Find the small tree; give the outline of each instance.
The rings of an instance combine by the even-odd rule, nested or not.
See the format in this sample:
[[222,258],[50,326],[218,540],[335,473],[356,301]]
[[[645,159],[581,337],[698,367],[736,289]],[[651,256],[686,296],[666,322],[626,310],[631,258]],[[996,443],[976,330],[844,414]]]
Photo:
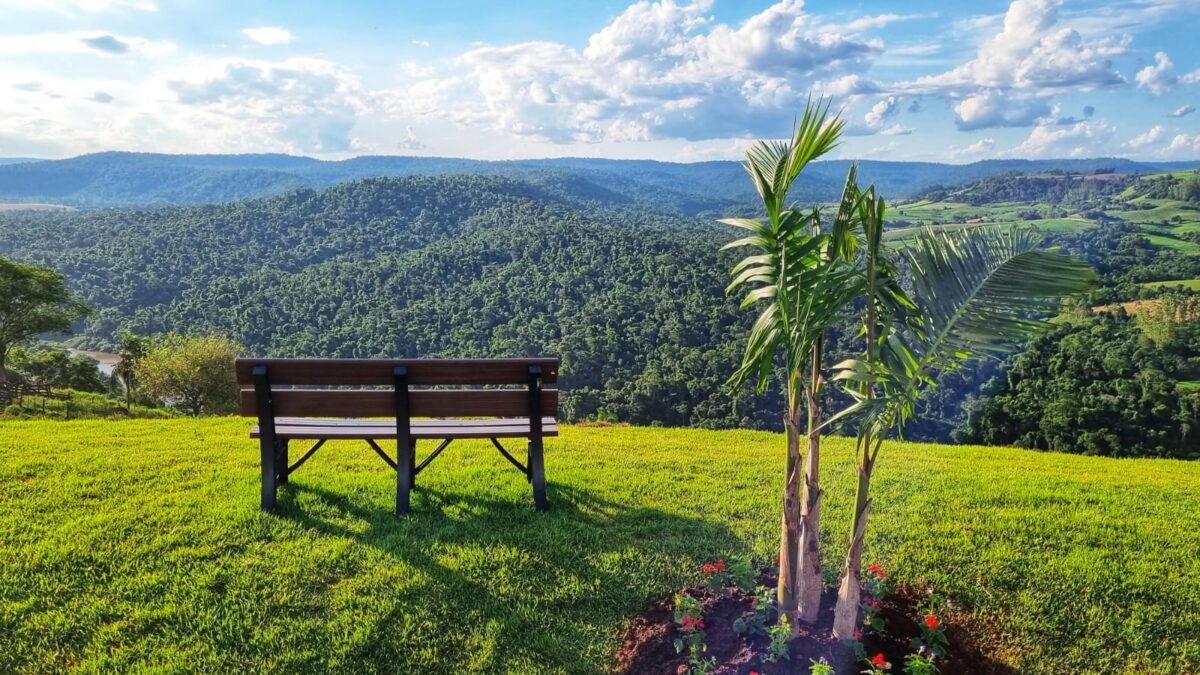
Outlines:
[[39,335],[47,333],[69,334],[75,321],[89,314],[87,306],[73,296],[67,287],[63,275],[47,267],[19,263],[0,256],[0,385],[6,381],[6,361],[11,348]]
[[235,342],[223,337],[211,336],[200,337],[171,334],[147,348],[135,367],[135,375],[143,390],[195,416],[228,412],[235,409],[239,392],[234,369],[234,362],[241,349]]
[[125,393],[127,413],[131,411],[136,389],[138,385],[137,370],[139,364],[150,345],[149,339],[139,336],[125,329],[119,336],[119,360],[114,369],[113,374],[122,383]]
[[837,639],[851,639],[856,626],[861,595],[860,568],[868,517],[871,509],[870,483],[883,441],[911,416],[921,391],[936,384],[936,374],[960,366],[965,359],[1009,352],[1014,345],[1051,326],[1029,316],[1054,312],[1061,297],[1080,294],[1091,287],[1095,275],[1085,262],[1041,248],[1041,238],[1029,229],[994,230],[977,228],[960,232],[924,232],[901,254],[912,277],[912,293],[907,295],[894,284],[894,264],[882,244],[885,203],[871,195],[863,201],[867,272],[863,329],[866,345],[864,357],[839,363],[835,377],[846,381],[857,402],[833,419],[850,416],[857,422],[858,484],[849,544],[839,589],[833,632]]
[[[809,105],[791,140],[756,143],[747,153],[746,168],[763,202],[766,219],[728,219],[721,222],[747,230],[749,234],[723,248],[751,248],[751,253],[734,267],[729,292],[745,289],[746,295],[741,307],[760,310],[750,332],[742,364],[729,381],[738,387],[755,378],[761,393],[781,360],[787,407],[783,416],[787,445],[777,596],[781,611],[796,621],[816,622],[822,585],[818,539],[821,490],[819,486],[821,365],[824,331],[839,318],[849,301],[857,295],[855,270],[846,260],[858,245],[852,230],[860,196],[852,167],[831,233],[822,233],[820,210],[805,211],[787,207],[787,190],[809,162],[834,148],[844,123],[835,117],[827,121],[827,107]],[[801,436],[807,437],[808,450],[802,467]],[[805,433],[800,430],[806,412],[808,425]]]

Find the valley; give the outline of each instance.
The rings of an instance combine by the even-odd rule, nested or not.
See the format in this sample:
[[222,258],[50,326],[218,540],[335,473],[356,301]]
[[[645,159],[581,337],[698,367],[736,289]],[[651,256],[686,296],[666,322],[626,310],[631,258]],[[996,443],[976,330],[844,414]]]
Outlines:
[[[318,190],[302,188],[277,196],[207,205],[86,209],[76,212],[10,212],[0,215],[0,254],[60,269],[93,310],[71,345],[109,352],[122,329],[149,336],[174,332],[228,335],[253,355],[330,357],[562,355],[564,419],[700,427],[777,429],[783,391],[772,381],[762,397],[724,384],[741,357],[739,340],[750,320],[724,292],[735,255],[719,250],[735,233],[715,219],[751,208],[741,188],[707,189],[722,167],[628,163],[629,172],[605,174],[608,187],[598,185],[596,167],[623,163],[559,160],[555,172],[526,176],[447,175],[365,178]],[[894,200],[887,213],[886,241],[901,248],[922,229],[1037,228],[1051,243],[1083,257],[1102,275],[1088,307],[1127,307],[1196,292],[1200,271],[1200,233],[1195,232],[1200,204],[1183,191],[1198,180],[1195,170],[1122,175],[1098,165],[1099,174],[1051,169],[1032,174],[1005,173]],[[1088,451],[1100,454],[1200,454],[1200,449],[1172,449],[1168,436],[1145,444],[1139,434],[1153,426],[1186,429],[1200,371],[1200,342],[1189,326],[1149,328],[1149,314],[1105,311],[1085,317],[1066,312],[1055,333],[1026,354],[1018,350],[1002,363],[980,362],[944,376],[945,385],[923,398],[905,436],[924,440],[1010,443],[1057,448],[1076,430],[1098,423],[1089,408],[1070,412],[1061,432],[1039,427],[1053,395],[1023,402],[1005,383],[1022,358],[1041,359],[1094,339],[1100,344],[1133,344],[1147,330],[1157,336],[1145,362],[1099,365],[1063,377],[1054,386],[1094,388],[1096,406],[1116,406],[1105,418],[1123,420]],[[831,359],[853,356],[855,333],[850,324],[828,335]],[[1153,368],[1159,383],[1117,390],[1118,383]],[[833,386],[824,393],[830,405],[844,404],[846,395]],[[671,171],[710,176],[698,183]]]

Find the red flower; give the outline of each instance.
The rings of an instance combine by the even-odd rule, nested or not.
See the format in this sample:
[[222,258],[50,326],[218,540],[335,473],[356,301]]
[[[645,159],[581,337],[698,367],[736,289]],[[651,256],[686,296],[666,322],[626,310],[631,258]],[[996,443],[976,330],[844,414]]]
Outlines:
[[859,629],[855,629],[853,633],[853,639],[859,642],[862,638],[862,631]]
[[885,571],[879,563],[875,562],[867,568],[867,572],[868,571],[876,575],[880,579],[884,579],[887,575]]
[[692,630],[694,624],[693,619],[690,614],[684,614],[682,618],[682,626],[685,631],[689,631]]
[[715,565],[715,569],[719,572],[724,572],[726,569],[726,567],[723,559],[719,559]]
[[882,652],[878,652],[871,660],[871,663],[876,666],[882,667],[886,668],[887,664],[886,660]]
[[704,627],[704,623],[702,619],[697,619],[694,624],[696,628],[703,629]]
[[707,574],[711,574],[714,570],[714,566],[710,563],[706,562],[703,567],[703,571]]
[[753,597],[751,600],[751,605],[753,606],[757,606],[759,602],[759,601],[758,597]]
[[939,620],[937,616],[933,614],[930,614],[925,617],[925,623],[928,628],[932,630],[938,628],[939,624]]

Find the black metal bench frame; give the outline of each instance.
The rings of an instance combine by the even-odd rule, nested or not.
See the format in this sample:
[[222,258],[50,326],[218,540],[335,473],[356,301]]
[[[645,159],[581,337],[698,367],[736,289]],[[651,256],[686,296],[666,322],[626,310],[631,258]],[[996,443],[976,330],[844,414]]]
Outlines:
[[[396,516],[410,513],[410,497],[417,476],[455,440],[469,438],[488,438],[505,459],[531,482],[536,511],[547,510],[543,439],[547,435],[557,435],[556,417],[544,417],[545,407],[542,364],[529,364],[526,368],[527,417],[521,418],[474,420],[413,420],[410,403],[413,393],[409,383],[409,365],[392,366],[392,420],[294,418],[276,416],[277,389],[272,388],[271,363],[283,366],[288,359],[238,359],[239,372],[248,367],[254,389],[242,391],[242,407],[244,415],[252,407],[260,423],[250,434],[260,440],[261,478],[261,509],[268,512],[275,511],[278,487],[287,483],[290,476],[331,439],[363,439],[396,474]],[[502,445],[499,438],[528,438],[527,462],[523,464]],[[294,463],[289,463],[289,440],[305,438],[316,440]],[[418,464],[416,460],[416,445],[419,438],[442,439],[436,448]],[[392,459],[378,443],[378,439],[394,437],[397,442],[396,459]],[[498,360],[478,359],[477,364],[495,364]],[[455,391],[478,392],[488,390],[446,390],[452,399]],[[471,363],[465,360],[453,362],[457,366]]]

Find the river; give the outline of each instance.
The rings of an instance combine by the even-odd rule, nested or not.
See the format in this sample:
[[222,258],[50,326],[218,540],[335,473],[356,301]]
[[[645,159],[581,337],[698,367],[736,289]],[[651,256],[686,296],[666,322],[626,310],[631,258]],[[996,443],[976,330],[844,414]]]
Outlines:
[[86,356],[98,362],[98,366],[101,372],[107,376],[111,376],[120,358],[118,354],[106,352],[94,351],[88,351],[71,348],[67,350],[73,355],[80,356]]

